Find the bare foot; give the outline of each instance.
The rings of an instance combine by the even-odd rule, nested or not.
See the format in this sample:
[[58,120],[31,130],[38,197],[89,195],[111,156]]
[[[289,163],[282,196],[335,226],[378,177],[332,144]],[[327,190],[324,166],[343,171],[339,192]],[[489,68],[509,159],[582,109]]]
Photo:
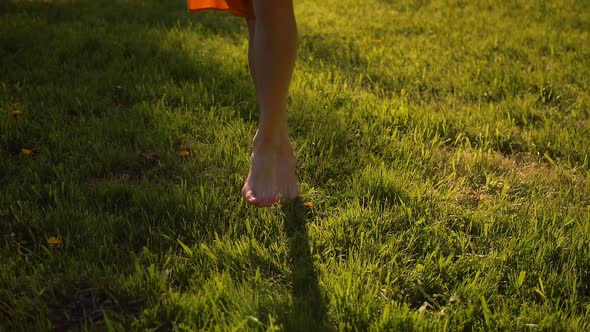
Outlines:
[[254,142],[253,152],[251,158],[251,167],[247,178],[242,190],[243,195],[249,203],[259,207],[270,206],[285,198],[296,198],[299,194],[295,172],[297,160],[292,146],[287,138],[276,140],[267,140],[257,133]]

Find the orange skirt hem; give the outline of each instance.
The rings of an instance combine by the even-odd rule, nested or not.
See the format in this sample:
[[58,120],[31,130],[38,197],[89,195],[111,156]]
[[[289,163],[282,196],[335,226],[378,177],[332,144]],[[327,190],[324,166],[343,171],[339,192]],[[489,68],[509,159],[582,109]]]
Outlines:
[[233,15],[251,19],[255,18],[254,12],[253,5],[251,0],[187,0],[187,7],[190,12],[194,12],[207,10],[230,11]]

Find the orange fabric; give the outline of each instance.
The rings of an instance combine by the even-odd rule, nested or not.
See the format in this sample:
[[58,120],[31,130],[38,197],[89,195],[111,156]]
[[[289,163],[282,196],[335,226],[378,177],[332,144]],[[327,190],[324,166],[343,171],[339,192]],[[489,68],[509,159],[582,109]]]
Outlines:
[[254,11],[252,0],[187,0],[188,8],[189,11],[195,11],[211,9],[230,11],[235,15],[244,17],[249,18],[255,18]]

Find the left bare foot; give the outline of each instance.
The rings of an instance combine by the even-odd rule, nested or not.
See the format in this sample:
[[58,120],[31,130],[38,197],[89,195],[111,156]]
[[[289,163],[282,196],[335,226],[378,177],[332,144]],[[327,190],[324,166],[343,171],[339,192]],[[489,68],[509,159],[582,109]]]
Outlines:
[[242,194],[250,204],[260,207],[270,206],[286,198],[296,198],[299,194],[295,173],[295,169],[297,161],[293,148],[287,137],[277,140],[273,139],[269,140],[257,133],[255,138],[253,151],[251,159],[252,163],[250,169],[247,179],[242,189]]

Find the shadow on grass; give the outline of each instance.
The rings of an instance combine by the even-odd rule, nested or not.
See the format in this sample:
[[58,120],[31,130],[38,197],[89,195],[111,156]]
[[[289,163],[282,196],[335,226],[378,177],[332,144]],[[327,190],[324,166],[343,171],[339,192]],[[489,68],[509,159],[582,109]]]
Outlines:
[[306,227],[307,219],[307,210],[300,199],[296,199],[283,205],[282,210],[285,216],[284,227],[288,240],[290,264],[292,275],[292,295],[293,299],[292,310],[292,314],[286,325],[288,330],[299,331],[330,331],[334,330],[326,320],[326,307],[323,300],[319,284],[318,276],[317,272],[314,268]]
[[[210,220],[227,220],[228,198],[189,208],[165,185],[166,175],[158,171],[159,153],[167,166],[166,173],[178,175],[181,163],[175,159],[166,160],[165,151],[176,151],[178,138],[184,131],[165,122],[171,118],[161,115],[187,110],[197,116],[214,108],[231,107],[244,122],[252,121],[249,105],[256,106],[247,70],[238,70],[213,55],[200,53],[206,39],[217,38],[232,44],[241,43],[246,35],[245,22],[226,13],[187,13],[184,2],[140,1],[25,1],[0,1],[0,104],[23,109],[23,122],[8,134],[0,133],[0,188],[16,188],[7,199],[0,199],[0,234],[12,234],[10,244],[40,258],[42,266],[52,266],[51,270],[32,271],[36,262],[14,272],[14,280],[32,279],[30,288],[44,289],[39,295],[17,285],[0,310],[0,329],[17,330],[34,323],[19,308],[21,302],[39,318],[39,324],[53,325],[57,329],[74,329],[85,324],[103,324],[106,314],[123,324],[138,316],[152,297],[147,287],[138,291],[112,281],[115,277],[133,275],[135,261],[148,246],[153,252],[170,250],[170,243],[162,239],[162,234],[204,237],[215,232],[223,233],[230,225],[215,223]],[[47,234],[58,234],[65,240],[59,251],[43,251],[47,246]],[[3,213],[16,200],[32,212],[10,212],[5,221]],[[21,147],[32,147],[34,152],[26,165],[20,156]],[[203,88],[199,92],[210,97],[195,96],[191,88],[200,82]],[[199,39],[179,36],[177,30],[198,34]],[[53,197],[50,193],[57,183],[67,184]],[[144,158],[145,152],[151,152],[158,157]],[[183,48],[175,47],[185,42],[195,43]],[[155,110],[155,105],[160,102],[163,110]]]

